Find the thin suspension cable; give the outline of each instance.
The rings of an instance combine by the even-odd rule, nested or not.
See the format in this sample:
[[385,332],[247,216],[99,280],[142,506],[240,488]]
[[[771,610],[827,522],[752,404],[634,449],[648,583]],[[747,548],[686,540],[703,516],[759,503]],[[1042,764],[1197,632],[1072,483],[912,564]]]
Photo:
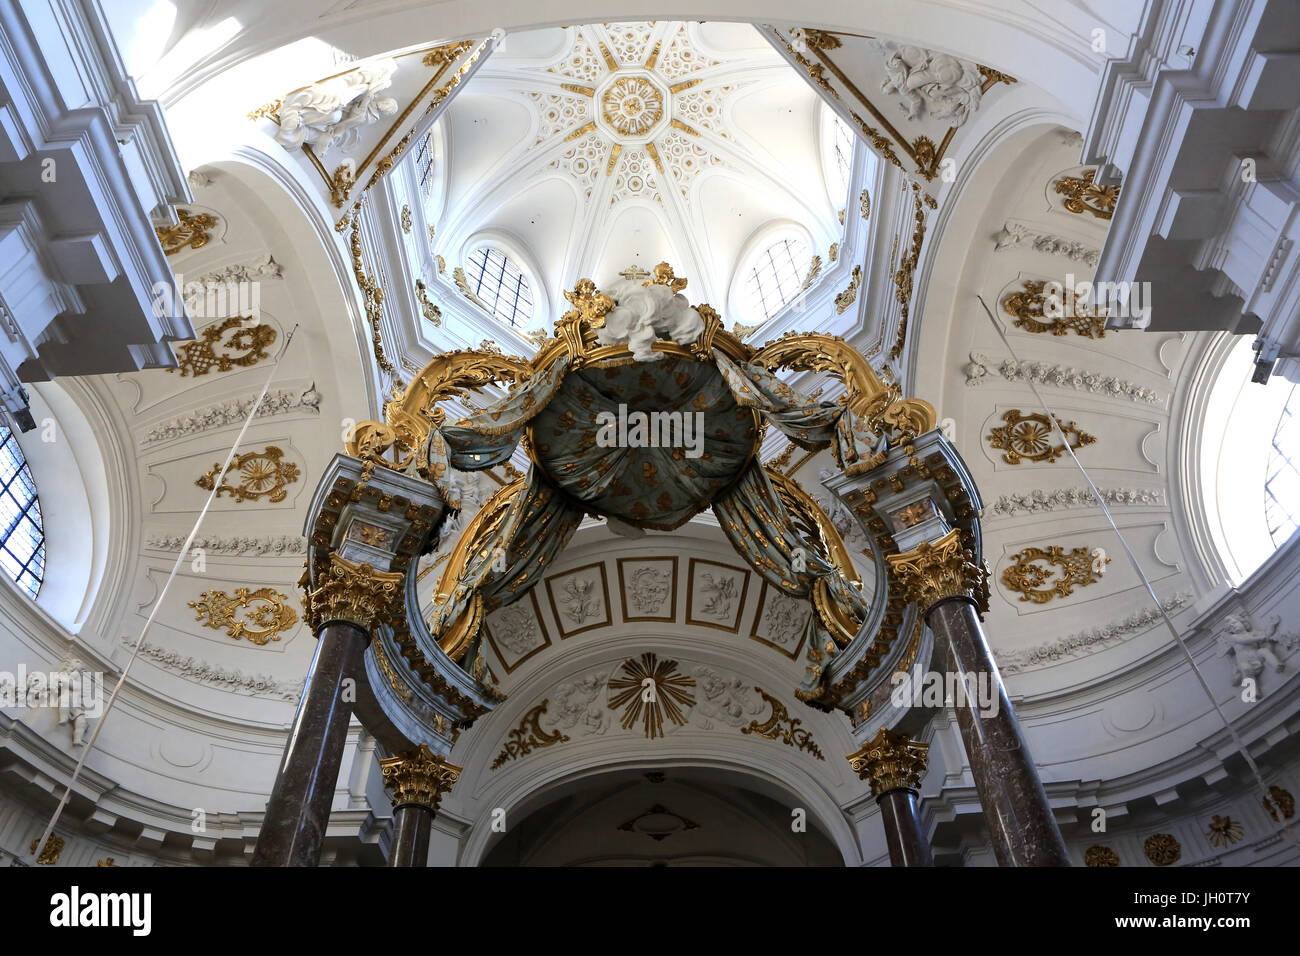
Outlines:
[[281,361],[288,350],[298,327],[297,322],[288,335],[283,349],[272,365],[260,395],[250,408],[242,427],[213,483],[212,488],[160,592],[110,696],[99,717],[89,740],[85,745],[58,805],[31,855],[36,858],[44,848],[70,798],[74,786],[97,739],[137,657],[146,636],[204,520],[256,414],[267,394]]
[[[1033,393],[1044,413],[1061,440],[1067,452],[1087,484],[1090,491],[1116,535],[1130,563],[1138,575],[1175,642],[1184,654],[1193,673],[1230,736],[1236,748],[1244,759],[1269,806],[1273,805],[1268,793],[1268,788],[1256,763],[1232,722],[1224,712],[1195,660],[1154,589],[1126,538],[1119,528],[1105,500],[1075,453],[1068,437],[1031,378],[1026,378],[1025,382]],[[1006,349],[1019,365],[1020,361],[1003,328],[981,296],[977,298]],[[1294,844],[1300,846],[1296,836],[1282,820],[1276,820],[1279,832]]]

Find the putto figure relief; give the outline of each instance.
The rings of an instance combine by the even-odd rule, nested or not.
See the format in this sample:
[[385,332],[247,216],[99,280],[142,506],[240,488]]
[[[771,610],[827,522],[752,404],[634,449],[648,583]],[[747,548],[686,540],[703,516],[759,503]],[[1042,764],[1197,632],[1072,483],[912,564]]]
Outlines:
[[1279,641],[1276,635],[1280,625],[1281,618],[1275,615],[1263,629],[1256,630],[1248,615],[1234,615],[1226,617],[1218,639],[1224,646],[1224,653],[1233,659],[1233,684],[1240,687],[1247,680],[1257,681],[1266,668],[1278,672],[1285,670],[1285,664],[1279,657],[1276,651]]
[[946,54],[911,45],[888,42],[880,44],[887,78],[881,85],[884,92],[901,96],[900,106],[909,120],[927,119],[947,122],[954,126],[962,126],[980,105],[982,80],[976,64]]
[[380,92],[390,86],[398,64],[392,59],[380,59],[337,77],[305,87],[285,96],[279,108],[279,129],[274,138],[287,149],[297,149],[308,143],[320,154],[335,146],[345,149],[355,145],[361,128],[397,111],[398,103],[394,98],[378,96]]

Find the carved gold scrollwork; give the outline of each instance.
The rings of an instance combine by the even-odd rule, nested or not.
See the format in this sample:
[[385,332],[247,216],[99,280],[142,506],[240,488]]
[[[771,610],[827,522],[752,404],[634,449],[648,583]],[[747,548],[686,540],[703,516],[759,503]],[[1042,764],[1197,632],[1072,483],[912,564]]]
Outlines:
[[[1004,413],[1003,420],[1006,424],[992,429],[987,437],[993,449],[1004,449],[1003,459],[1009,464],[1018,465],[1024,460],[1052,463],[1066,452],[1066,445],[1055,443],[1052,420],[1042,413],[1024,413],[1017,408]],[[1058,417],[1053,416],[1068,440],[1071,448],[1076,449],[1095,443],[1097,438],[1083,431],[1072,421],[1063,424]]]
[[[220,323],[206,327],[197,340],[177,345],[178,369],[182,377],[207,375],[213,367],[224,372],[236,367],[249,367],[267,357],[266,348],[275,342],[277,333],[269,326],[260,324],[244,328],[243,323],[253,320],[249,317],[232,316]],[[223,347],[243,354],[216,351],[221,337],[232,330],[236,330]]]
[[[296,481],[300,474],[300,469],[295,463],[283,460],[284,452],[278,446],[267,446],[263,451],[245,453],[235,457],[222,478],[222,482],[216,489],[216,498],[226,493],[238,502],[258,500],[264,497],[270,502],[278,502],[287,498],[287,486]],[[223,465],[219,462],[194,482],[198,487],[211,491]],[[238,484],[232,484],[231,479],[237,475],[239,479]]]
[[497,755],[490,769],[495,770],[509,761],[526,755],[537,749],[568,741],[569,737],[557,728],[554,733],[547,732],[540,725],[540,718],[546,711],[549,701],[544,699],[541,703],[528,711],[521,720],[520,725],[510,731],[501,751]]
[[[1031,333],[1050,333],[1054,335],[1064,335],[1071,331],[1082,337],[1105,338],[1105,316],[1076,304],[1071,315],[1048,316],[1047,305],[1046,281],[1025,280],[1023,290],[1009,294],[1000,302],[1003,310],[1014,317],[1012,324]],[[1064,312],[1063,304],[1058,303]]]
[[167,255],[173,255],[185,249],[201,249],[212,239],[208,231],[216,227],[217,221],[213,215],[206,213],[194,214],[184,209],[177,209],[178,221],[176,225],[154,227],[157,237]]
[[846,385],[844,401],[852,413],[867,424],[868,428],[877,434],[890,433],[904,442],[936,427],[936,413],[932,405],[921,399],[903,399],[897,385],[886,385],[863,356],[841,338],[820,333],[788,333],[781,338],[768,343],[754,354],[750,361],[770,369],[783,368],[801,371],[819,371],[828,373]]
[[[204,626],[216,630],[225,629],[228,636],[236,640],[247,638],[250,643],[261,646],[271,641],[279,641],[281,633],[288,631],[298,620],[297,613],[288,605],[289,597],[268,586],[252,591],[247,588],[238,588],[233,595],[217,589],[201,592],[197,601],[188,602],[188,606],[196,611],[196,620],[203,622]],[[242,619],[236,616],[240,609],[251,610]]]
[[877,797],[892,790],[903,789],[918,791],[927,767],[929,745],[909,738],[882,727],[876,736],[861,748],[846,757],[861,780],[868,780],[873,797]]
[[[1095,558],[1088,547],[1080,547],[1067,551],[1058,545],[1046,548],[1027,547],[1013,556],[1013,563],[1002,571],[1001,582],[1011,591],[1020,595],[1019,600],[1043,604],[1056,598],[1069,596],[1078,587],[1090,586],[1100,580],[1101,570],[1111,559],[1100,554]],[[1059,570],[1059,577],[1053,578],[1052,565]]]
[[779,740],[786,745],[808,753],[820,760],[825,760],[824,756],[809,731],[801,726],[801,719],[792,717],[783,703],[756,686],[754,691],[761,696],[770,708],[770,714],[765,721],[754,720],[740,730],[745,734],[752,734],[771,740]]
[[1089,213],[1094,217],[1104,220],[1110,220],[1113,216],[1120,190],[1119,185],[1105,186],[1097,185],[1094,181],[1097,170],[1087,170],[1081,177],[1063,177],[1055,183],[1055,192],[1066,197],[1063,204],[1068,211],[1075,214]]
[[450,791],[458,780],[462,768],[449,762],[443,755],[433,753],[425,743],[417,748],[379,761],[385,788],[390,791],[394,808],[404,805],[419,805],[436,813],[443,794]]

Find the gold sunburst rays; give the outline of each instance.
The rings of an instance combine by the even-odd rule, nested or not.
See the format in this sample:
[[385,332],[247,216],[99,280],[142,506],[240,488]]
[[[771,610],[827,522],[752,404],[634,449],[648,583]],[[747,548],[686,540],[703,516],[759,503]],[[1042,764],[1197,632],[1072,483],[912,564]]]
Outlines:
[[608,683],[610,709],[623,709],[621,725],[628,730],[640,719],[643,723],[645,736],[651,739],[662,736],[665,716],[676,725],[684,725],[687,719],[683,709],[693,707],[696,702],[694,696],[686,689],[695,687],[695,679],[677,671],[678,663],[674,660],[660,660],[654,652],[644,652],[639,660],[629,659],[622,664],[620,675],[610,679]]

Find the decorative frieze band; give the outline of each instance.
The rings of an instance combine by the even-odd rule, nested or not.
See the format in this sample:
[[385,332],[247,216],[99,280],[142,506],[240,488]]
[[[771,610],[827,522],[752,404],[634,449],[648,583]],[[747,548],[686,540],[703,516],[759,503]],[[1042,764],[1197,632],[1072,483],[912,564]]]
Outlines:
[[[1090,490],[1084,487],[1045,489],[1038,489],[1002,495],[995,501],[984,507],[981,517],[985,520],[1028,514],[1042,513],[1068,509],[1096,507],[1096,501]],[[1107,505],[1163,506],[1165,502],[1164,489],[1156,488],[1144,489],[1098,488]]]
[[1021,223],[1008,220],[995,238],[996,243],[995,252],[1013,248],[1031,248],[1036,251],[1052,255],[1057,255],[1095,267],[1099,257],[1099,250],[1074,240],[1048,233],[1038,232]]
[[[302,535],[271,535],[267,536],[197,536],[190,547],[194,551],[201,550],[211,554],[276,557],[281,556],[299,556],[307,553],[307,541]],[[154,535],[147,539],[147,547],[155,550],[179,552],[186,541],[186,535]]]
[[[242,424],[257,397],[250,395],[204,406],[151,427],[142,440],[142,445],[147,446],[215,429]],[[268,393],[257,409],[255,417],[260,418],[291,414],[297,412],[319,415],[321,396],[313,383],[307,390],[278,389]]]
[[1031,381],[1040,384],[1083,391],[1150,404],[1158,403],[1161,396],[1154,390],[1113,376],[1053,363],[1030,361],[998,360],[980,352],[970,352],[970,362],[964,368],[967,387],[985,384],[994,374],[1009,382]]
[[141,654],[160,666],[189,679],[214,686],[219,690],[256,696],[272,697],[295,702],[301,695],[303,683],[287,684],[267,675],[244,673],[238,669],[229,669],[210,664],[203,660],[146,642],[140,648]]

